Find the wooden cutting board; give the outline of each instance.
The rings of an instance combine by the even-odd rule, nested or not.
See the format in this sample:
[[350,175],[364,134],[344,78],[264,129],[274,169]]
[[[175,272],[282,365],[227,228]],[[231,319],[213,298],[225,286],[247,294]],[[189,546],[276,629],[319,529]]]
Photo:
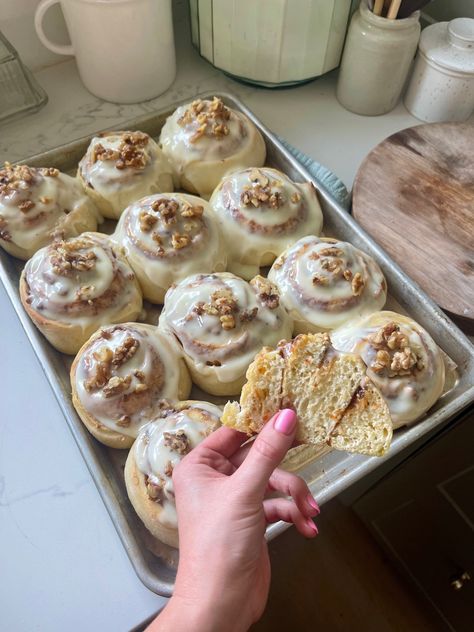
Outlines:
[[357,220],[391,256],[410,277],[463,327],[471,331],[474,327],[474,123],[442,123],[422,125],[400,131],[385,140],[371,151],[360,167],[353,188],[353,215]]

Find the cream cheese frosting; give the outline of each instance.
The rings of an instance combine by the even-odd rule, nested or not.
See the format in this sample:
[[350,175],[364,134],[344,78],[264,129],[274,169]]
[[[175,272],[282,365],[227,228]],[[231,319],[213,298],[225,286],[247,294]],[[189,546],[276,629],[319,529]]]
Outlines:
[[167,290],[172,284],[194,273],[222,271],[226,268],[227,257],[217,222],[207,202],[195,196],[177,193],[173,194],[159,194],[146,197],[127,207],[120,219],[113,238],[124,247],[129,262],[136,273],[143,290],[145,298],[153,302],[162,303]]
[[389,408],[395,428],[416,421],[436,402],[443,392],[445,377],[445,367],[441,351],[426,330],[412,319],[390,311],[380,311],[365,317],[355,323],[331,332],[331,342],[338,351],[358,353],[367,366],[367,375],[381,392]]
[[264,168],[250,168],[230,173],[224,177],[211,196],[210,204],[215,212],[225,239],[229,255],[229,270],[246,278],[251,278],[258,272],[259,266],[268,265],[287,247],[301,237],[310,234],[319,236],[324,222],[316,191],[311,183],[296,183],[276,169]]
[[296,333],[322,331],[334,329],[349,321],[381,309],[386,301],[387,287],[385,279],[377,263],[370,256],[346,242],[307,235],[288,248],[274,263],[267,277],[279,287],[283,304],[294,320]]

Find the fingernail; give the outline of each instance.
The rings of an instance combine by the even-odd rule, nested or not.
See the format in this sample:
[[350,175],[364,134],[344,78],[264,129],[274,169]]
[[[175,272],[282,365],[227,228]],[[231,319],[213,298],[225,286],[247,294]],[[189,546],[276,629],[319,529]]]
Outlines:
[[311,518],[307,518],[306,522],[311,529],[315,535],[319,533],[317,526]]
[[308,503],[313,509],[317,511],[317,516],[320,512],[320,509],[316,501],[312,495],[310,494],[308,494],[306,499]]
[[294,411],[290,409],[284,409],[278,413],[274,422],[274,427],[277,431],[289,436],[291,435],[296,425],[297,420],[296,415]]

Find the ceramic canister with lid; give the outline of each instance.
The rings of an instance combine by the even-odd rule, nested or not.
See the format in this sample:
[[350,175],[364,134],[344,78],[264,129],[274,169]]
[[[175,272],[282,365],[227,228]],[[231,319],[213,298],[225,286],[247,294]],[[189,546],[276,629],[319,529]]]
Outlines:
[[419,11],[404,19],[390,19],[376,15],[369,9],[368,0],[361,0],[359,10],[354,14],[349,28],[340,69],[337,90],[337,99],[347,109],[358,114],[367,115],[380,115],[391,111],[399,100],[415,54],[420,32]]
[[407,108],[415,117],[427,122],[466,121],[474,110],[474,18],[457,18],[449,22],[443,22],[431,25],[422,31],[417,58],[412,78],[404,100]]

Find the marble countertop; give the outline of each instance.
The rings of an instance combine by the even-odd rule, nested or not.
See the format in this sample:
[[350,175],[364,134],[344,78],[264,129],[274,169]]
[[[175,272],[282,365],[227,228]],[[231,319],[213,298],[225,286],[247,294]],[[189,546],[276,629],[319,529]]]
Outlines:
[[[3,629],[12,632],[79,630],[127,631],[158,610],[165,601],[147,590],[136,577],[62,414],[2,286],[0,286],[0,380],[3,396],[0,423],[0,555],[2,574],[0,589],[0,609]],[[98,100],[84,89],[79,79],[74,61],[67,61],[39,72],[36,77],[49,95],[49,103],[41,112],[0,128],[0,160],[18,160],[105,128],[126,126],[126,121],[205,91],[230,91],[242,99],[269,128],[338,174],[350,188],[359,164],[370,149],[388,135],[399,129],[418,124],[401,105],[384,117],[366,118],[347,113],[335,100],[335,73],[298,88],[273,91],[257,89],[234,82],[210,66],[190,46],[185,22],[178,24],[178,74],[175,82],[167,93],[152,101],[136,105],[115,105]]]

